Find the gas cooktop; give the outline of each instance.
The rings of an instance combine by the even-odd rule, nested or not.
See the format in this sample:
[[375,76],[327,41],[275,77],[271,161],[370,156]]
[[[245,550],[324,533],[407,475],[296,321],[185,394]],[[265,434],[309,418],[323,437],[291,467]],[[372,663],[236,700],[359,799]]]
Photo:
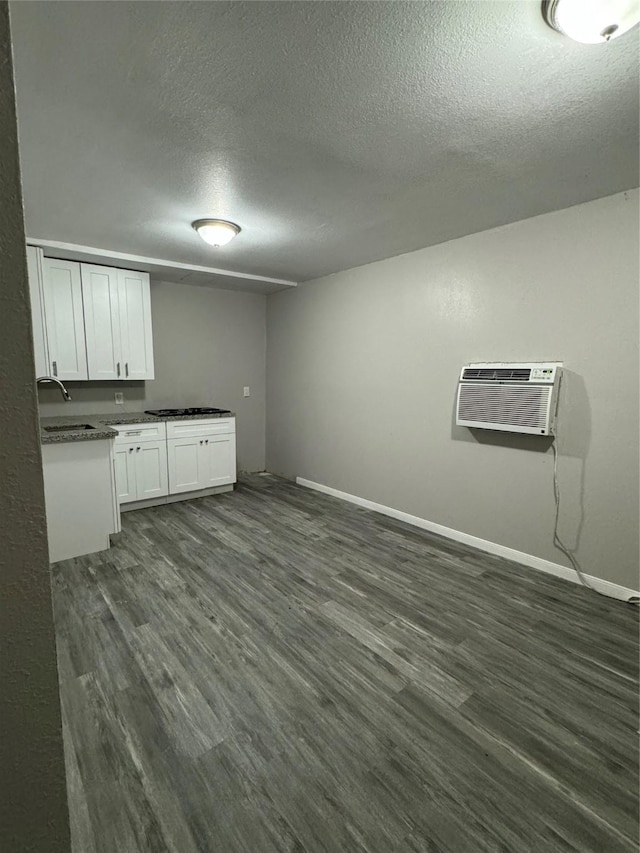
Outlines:
[[168,417],[191,416],[214,414],[230,414],[230,410],[212,407],[191,407],[187,408],[164,409],[154,410],[145,410],[145,413],[159,417]]

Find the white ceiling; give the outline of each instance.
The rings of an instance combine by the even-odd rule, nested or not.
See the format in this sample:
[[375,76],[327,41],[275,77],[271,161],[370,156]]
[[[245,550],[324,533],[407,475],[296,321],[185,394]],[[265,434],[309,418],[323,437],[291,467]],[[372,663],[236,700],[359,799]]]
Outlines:
[[[12,2],[11,6],[27,232],[33,237],[301,281],[638,186],[638,30],[606,45],[580,46],[549,29],[542,21],[538,0],[462,0],[407,2]],[[207,216],[229,218],[243,227],[241,235],[223,250],[207,247],[190,227],[191,220]]]

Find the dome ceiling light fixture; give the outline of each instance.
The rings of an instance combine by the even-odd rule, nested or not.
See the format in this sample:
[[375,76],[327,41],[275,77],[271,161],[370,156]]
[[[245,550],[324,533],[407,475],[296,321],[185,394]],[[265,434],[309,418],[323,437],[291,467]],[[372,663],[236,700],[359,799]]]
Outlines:
[[545,21],[549,26],[579,43],[588,44],[605,43],[624,34],[640,22],[640,0],[542,0],[542,14]]
[[192,226],[204,241],[215,247],[220,247],[225,245],[231,241],[241,230],[239,226],[229,221],[218,219],[200,219],[193,222]]

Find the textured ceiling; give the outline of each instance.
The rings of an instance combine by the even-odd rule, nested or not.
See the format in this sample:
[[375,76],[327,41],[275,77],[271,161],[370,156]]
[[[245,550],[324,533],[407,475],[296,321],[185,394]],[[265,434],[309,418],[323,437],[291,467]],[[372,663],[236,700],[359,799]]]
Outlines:
[[[30,236],[300,281],[638,186],[638,31],[605,45],[582,46],[545,27],[537,0],[425,2],[19,2],[11,4],[27,230]],[[190,228],[191,221],[204,215],[228,218],[242,225],[243,233],[225,249],[208,248]]]

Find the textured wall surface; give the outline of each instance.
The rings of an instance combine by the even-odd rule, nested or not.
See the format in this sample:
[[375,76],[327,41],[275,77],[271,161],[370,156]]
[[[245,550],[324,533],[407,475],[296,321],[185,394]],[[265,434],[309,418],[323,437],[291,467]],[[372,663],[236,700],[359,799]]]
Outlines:
[[560,532],[588,573],[637,590],[638,586],[638,312],[639,246],[638,191],[632,191],[344,272],[268,298],[267,469],[292,477],[298,475],[490,541],[565,565],[565,557],[551,545],[554,513],[551,449],[548,440],[454,427],[455,394],[461,365],[477,361],[562,360],[565,364],[559,419],[560,480],[563,500]]
[[0,375],[3,384],[0,399],[0,423],[3,431],[0,446],[0,621],[1,640],[0,663],[0,770],[2,777],[0,848],[8,853],[68,853],[70,844],[57,672],[36,400],[33,377],[33,360],[11,58],[7,3],[0,3],[0,221]]
[[[543,23],[539,0],[456,0],[452,2],[185,2],[15,3],[16,73],[28,236],[63,241],[302,281],[638,186],[638,37],[633,31],[605,46],[580,46]],[[240,223],[243,233],[225,248],[214,252],[191,229],[190,222],[202,216],[221,216]]]
[[[248,471],[262,471],[265,466],[265,387],[266,297],[258,294],[237,293],[175,283],[151,282],[151,300],[154,340],[155,380],[146,382],[125,382],[67,383],[74,400],[65,404],[56,388],[41,387],[39,391],[41,415],[55,415],[131,411],[179,406],[213,405],[228,408],[236,413],[238,469]],[[114,391],[124,391],[125,406],[114,405]],[[243,386],[250,386],[251,397],[243,398]]]

